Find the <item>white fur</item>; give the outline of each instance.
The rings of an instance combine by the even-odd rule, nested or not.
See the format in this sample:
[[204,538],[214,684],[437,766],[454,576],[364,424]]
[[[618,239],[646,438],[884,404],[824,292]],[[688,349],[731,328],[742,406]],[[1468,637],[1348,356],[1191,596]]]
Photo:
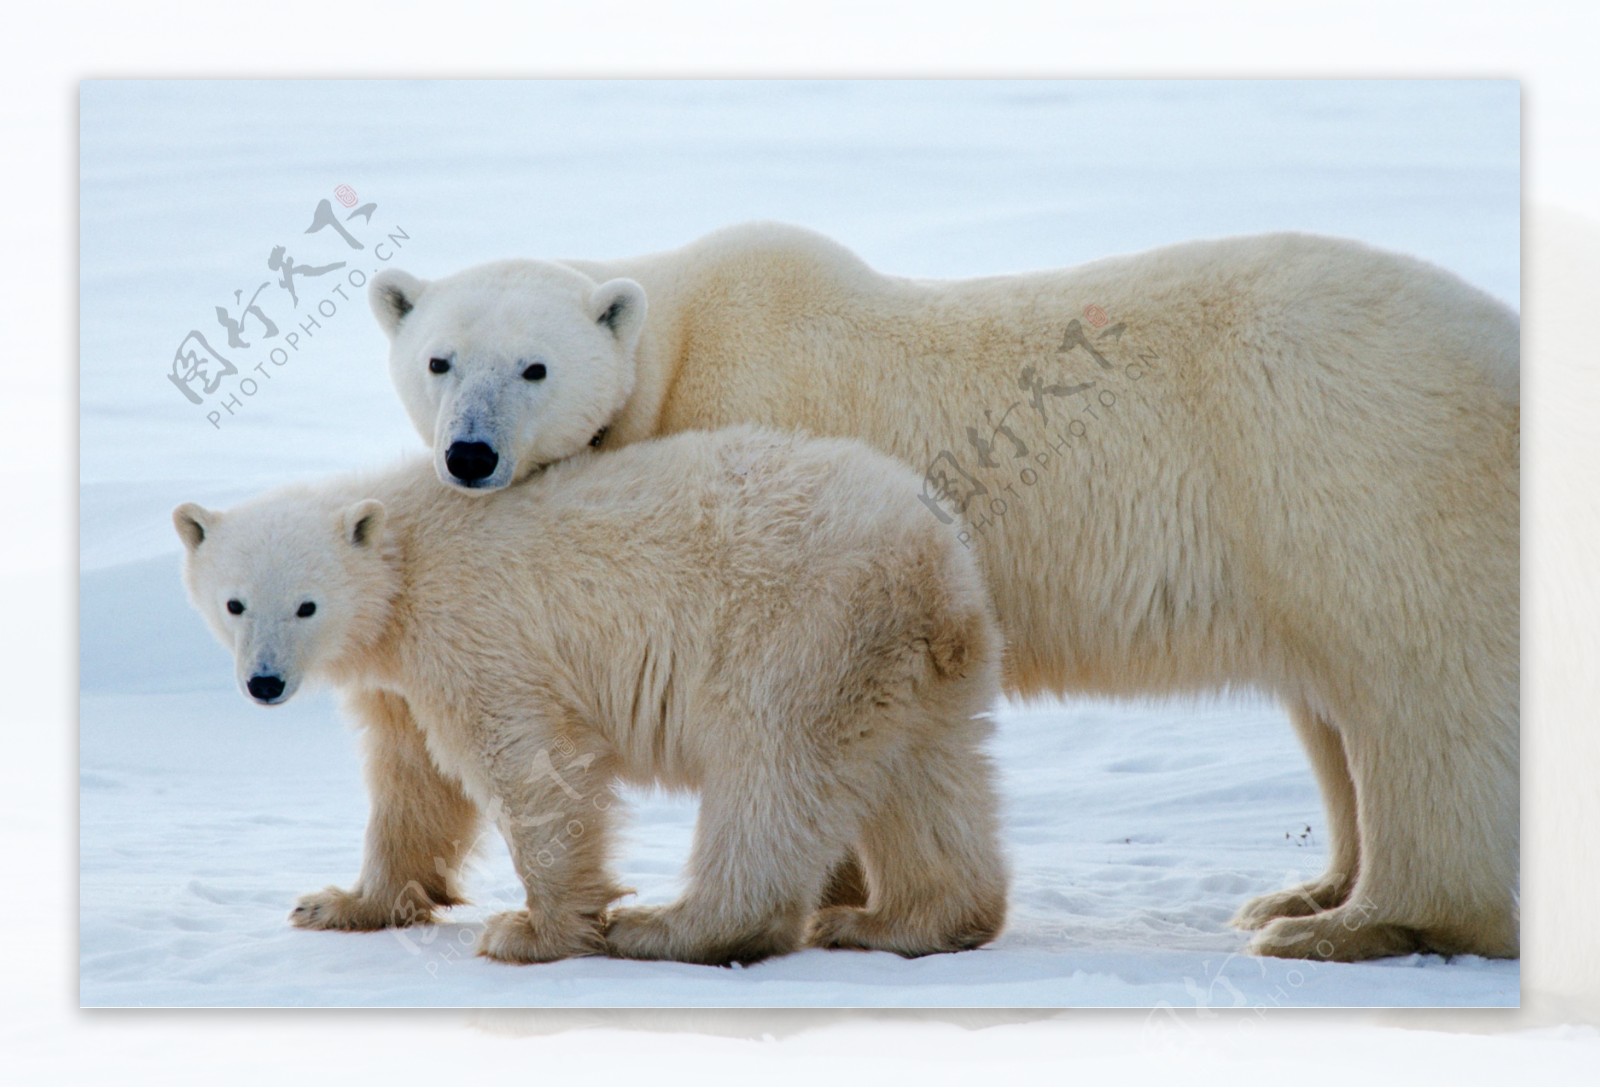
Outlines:
[[[610,454],[572,458],[527,485],[479,498],[440,486],[422,460],[385,474],[283,489],[221,514],[187,504],[173,514],[187,549],[185,577],[193,601],[237,658],[241,680],[269,668],[293,691],[309,676],[337,682],[366,729],[372,810],[363,869],[354,887],[305,896],[291,919],[307,928],[366,929],[430,920],[434,908],[460,902],[459,869],[479,816],[492,817],[507,840],[527,893],[526,908],[491,918],[479,951],[519,963],[592,953],[713,963],[745,962],[811,944],[918,954],[975,947],[996,934],[1004,918],[1005,884],[983,716],[997,692],[1000,640],[980,574],[951,531],[924,514],[910,470],[860,444],[739,428],[677,436]],[[668,908],[610,909],[620,890],[605,866],[613,782],[617,777],[701,791],[701,815],[684,898]]]
[[[455,442],[482,442],[505,454],[493,474],[470,485],[488,491],[504,486],[521,474],[580,449],[622,409],[633,388],[631,359],[644,323],[646,304],[641,287],[624,278],[597,285],[575,273],[541,275],[531,281],[517,262],[505,262],[426,284],[397,269],[376,275],[369,289],[375,312],[394,341],[390,372],[414,423],[434,447],[439,478],[455,487],[469,486],[447,469],[446,453]],[[544,378],[529,381],[522,376],[533,363],[546,367]],[[436,375],[429,367],[434,359],[446,361],[450,370]]]
[[424,328],[457,325],[490,299],[504,320],[472,344],[486,358],[523,353],[529,341],[590,343],[588,293],[621,277],[644,288],[650,311],[633,352],[574,348],[555,365],[581,373],[559,400],[519,399],[516,420],[502,422],[507,484],[585,446],[600,425],[609,449],[660,434],[746,422],[861,438],[927,472],[921,492],[929,519],[965,514],[1007,638],[1006,684],[1017,693],[1076,690],[1128,695],[1256,686],[1284,698],[1324,790],[1333,860],[1323,879],[1248,903],[1238,924],[1262,930],[1253,947],[1265,953],[1356,959],[1414,949],[1517,954],[1519,331],[1516,315],[1456,278],[1419,261],[1339,240],[1285,234],[1197,243],[1060,270],[964,281],[913,280],[880,274],[828,239],[792,228],[757,224],[719,232],[679,250],[620,261],[504,262],[442,280],[465,290],[451,302],[424,285],[415,311],[391,327],[399,391],[429,442],[449,430],[415,373],[425,363]]
[[[314,489],[291,489],[278,496],[278,502],[303,506],[328,537],[347,541],[349,548],[329,548],[327,540],[308,532],[304,520],[281,517],[283,506],[243,506],[231,517],[223,540],[244,534],[253,544],[248,553],[216,545],[223,516],[188,502],[174,510],[174,523],[189,552],[184,575],[193,601],[219,640],[235,657],[237,683],[247,696],[249,679],[259,675],[274,676],[285,682],[282,694],[266,702],[279,705],[292,697],[313,665],[349,639],[365,608],[352,588],[364,557],[360,554],[381,527],[385,514],[381,505],[361,500],[335,510],[327,510]],[[317,606],[313,615],[303,618],[296,613],[306,602]],[[239,615],[229,614],[228,603],[236,600],[244,609]]]

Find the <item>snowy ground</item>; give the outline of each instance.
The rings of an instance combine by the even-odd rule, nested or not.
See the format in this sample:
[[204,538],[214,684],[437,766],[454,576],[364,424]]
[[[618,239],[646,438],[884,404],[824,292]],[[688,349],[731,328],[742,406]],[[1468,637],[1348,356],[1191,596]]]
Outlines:
[[[1279,711],[1247,697],[1190,705],[1047,704],[1001,708],[997,742],[1016,879],[1011,926],[988,950],[906,963],[892,956],[808,952],[738,971],[586,960],[534,968],[495,966],[467,955],[481,918],[517,898],[504,848],[493,842],[472,882],[476,903],[436,930],[360,936],[298,933],[283,920],[295,895],[355,876],[365,813],[354,740],[325,695],[264,712],[233,689],[230,663],[183,600],[169,509],[182,500],[225,503],[286,478],[382,462],[417,443],[387,382],[382,338],[348,276],[392,263],[429,276],[502,255],[608,256],[665,247],[743,218],[783,218],[829,232],[885,270],[912,275],[974,275],[1064,264],[1189,238],[1287,228],[1348,235],[1432,259],[1515,305],[1518,297],[1518,92],[1512,83],[675,85],[85,84],[81,112],[81,451],[80,998],[85,1005],[806,1005],[1039,1006],[1516,1005],[1518,965],[1423,956],[1350,967],[1240,957],[1243,938],[1223,925],[1242,898],[1321,871],[1323,821],[1309,772]],[[647,902],[671,897],[694,815],[687,799],[637,796],[620,869]],[[298,310],[275,285],[259,296],[280,337],[248,322],[236,352],[212,312],[274,277],[265,259],[280,244],[302,265],[348,264],[301,284]],[[166,377],[175,348],[192,328],[239,366],[211,397],[192,405]],[[378,208],[350,226],[358,252],[328,230],[305,235],[314,207],[345,184]],[[281,368],[267,353],[326,303]]]

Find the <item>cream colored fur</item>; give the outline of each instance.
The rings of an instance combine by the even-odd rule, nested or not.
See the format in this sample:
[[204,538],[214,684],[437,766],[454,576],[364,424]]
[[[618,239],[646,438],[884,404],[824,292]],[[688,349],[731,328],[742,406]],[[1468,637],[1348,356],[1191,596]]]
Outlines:
[[[618,261],[501,262],[429,284],[407,277],[413,314],[375,292],[375,306],[391,336],[395,383],[426,439],[435,438],[426,353],[448,346],[465,374],[485,360],[543,351],[568,380],[560,398],[527,395],[504,424],[507,483],[582,447],[593,427],[608,423],[607,448],[673,432],[747,422],[863,439],[927,472],[919,491],[928,521],[965,515],[1007,639],[1005,682],[1010,691],[1147,695],[1246,687],[1272,691],[1287,703],[1324,792],[1333,851],[1330,872],[1309,886],[1252,900],[1238,914],[1258,953],[1353,960],[1419,949],[1513,957],[1518,952],[1518,319],[1455,277],[1418,261],[1338,240],[1289,234],[1195,243],[1063,270],[965,281],[919,281],[880,274],[831,241],[793,228],[756,224],[722,231],[676,251]],[[627,290],[637,283],[649,316],[606,352],[592,347],[592,299]],[[449,298],[476,299],[470,321]]]
[[[976,947],[1002,925],[1006,892],[983,717],[997,691],[1001,643],[981,576],[952,531],[925,514],[910,470],[858,443],[736,428],[570,459],[528,484],[482,499],[441,487],[421,460],[384,475],[285,489],[221,514],[188,504],[176,511],[191,598],[240,660],[241,683],[269,665],[292,693],[303,677],[324,677],[344,688],[365,726],[373,807],[363,869],[354,887],[305,896],[292,919],[308,929],[369,929],[431,919],[433,907],[459,901],[459,869],[482,813],[503,833],[527,892],[526,908],[493,916],[479,942],[482,954],[517,963],[596,953],[709,963],[748,962],[810,943],[920,954]],[[616,779],[700,791],[702,802],[686,891],[669,907],[611,909],[621,892],[606,866]],[[831,868],[854,850],[865,868],[866,904],[822,907]]]

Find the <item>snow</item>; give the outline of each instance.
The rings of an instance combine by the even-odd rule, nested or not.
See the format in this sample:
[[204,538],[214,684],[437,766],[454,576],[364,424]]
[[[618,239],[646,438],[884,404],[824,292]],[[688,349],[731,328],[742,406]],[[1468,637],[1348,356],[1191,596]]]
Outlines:
[[[1352,966],[1248,958],[1226,920],[1243,899],[1320,873],[1326,844],[1317,790],[1282,712],[1248,692],[1195,702],[1007,704],[997,709],[1006,827],[1015,876],[1009,928],[989,949],[910,962],[886,955],[809,951],[740,970],[589,960],[515,969],[469,955],[481,919],[519,899],[502,844],[489,840],[471,881],[474,902],[434,929],[364,935],[300,933],[284,920],[296,895],[355,877],[366,811],[356,741],[325,692],[270,711],[249,706],[233,687],[231,663],[184,601],[169,510],[184,499],[221,505],[288,478],[383,463],[418,444],[387,381],[384,341],[357,290],[329,291],[340,275],[301,280],[298,311],[272,286],[270,315],[288,332],[330,302],[284,367],[270,363],[259,337],[219,396],[194,406],[166,378],[175,347],[191,328],[227,344],[211,312],[268,279],[267,252],[285,244],[298,261],[380,268],[377,241],[400,231],[390,262],[428,277],[503,255],[608,257],[672,246],[732,221],[775,217],[824,230],[888,272],[961,277],[1065,264],[1197,237],[1287,228],[1346,235],[1428,258],[1515,305],[1519,292],[1519,90],[1514,82],[737,84],[89,83],[81,97],[80,999],[84,1005],[777,1006],[1098,1006],[1260,1008],[1283,1006],[1510,1006],[1520,999],[1517,963],[1418,956]],[[618,869],[648,903],[672,897],[694,819],[693,799],[635,792]],[[343,183],[377,206],[355,252],[329,232],[305,235],[314,207]],[[217,428],[205,420],[244,375],[259,384]]]

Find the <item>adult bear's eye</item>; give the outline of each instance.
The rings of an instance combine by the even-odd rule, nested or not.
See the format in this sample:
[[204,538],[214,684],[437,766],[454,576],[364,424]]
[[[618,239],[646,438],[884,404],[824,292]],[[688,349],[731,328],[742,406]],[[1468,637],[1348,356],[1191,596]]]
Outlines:
[[450,368],[450,363],[447,359],[435,357],[430,359],[429,364],[429,370],[434,374],[445,374]]
[[547,371],[546,365],[542,363],[534,363],[527,367],[521,376],[526,380],[531,381],[538,381],[542,380],[546,377]]
[[306,618],[312,616],[316,611],[316,602],[306,601],[299,606],[296,615],[301,618]]
[[245,610],[245,607],[242,602],[237,599],[231,599],[226,602],[227,611],[231,614],[236,615],[242,614]]

